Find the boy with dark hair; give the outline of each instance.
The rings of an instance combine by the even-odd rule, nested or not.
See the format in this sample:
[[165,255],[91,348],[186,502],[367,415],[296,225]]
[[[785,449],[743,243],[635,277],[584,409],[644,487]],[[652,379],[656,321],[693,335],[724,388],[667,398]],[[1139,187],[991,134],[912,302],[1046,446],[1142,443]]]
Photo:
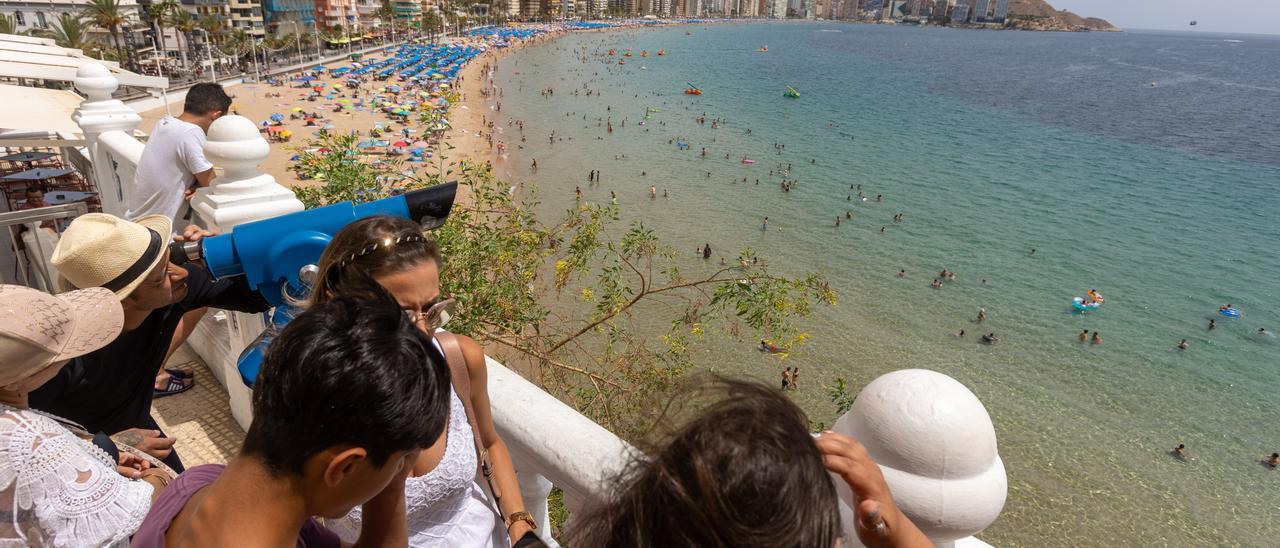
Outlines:
[[135,184],[128,198],[128,208],[125,217],[131,220],[154,214],[176,218],[186,196],[197,186],[207,187],[214,177],[213,165],[204,157],[203,150],[210,125],[229,110],[232,100],[218,83],[200,83],[189,89],[184,102],[184,112],[176,118],[167,116],[158,122],[149,137],[136,170]]
[[449,411],[449,372],[442,357],[422,331],[388,298],[371,302],[341,298],[312,307],[292,321],[270,345],[253,393],[254,420],[239,455],[226,465],[206,465],[193,468],[176,479],[157,500],[131,543],[133,547],[184,546],[339,546],[338,537],[310,517],[341,518],[357,505],[363,505],[364,524],[357,545],[406,545],[404,481],[420,451],[441,439]]

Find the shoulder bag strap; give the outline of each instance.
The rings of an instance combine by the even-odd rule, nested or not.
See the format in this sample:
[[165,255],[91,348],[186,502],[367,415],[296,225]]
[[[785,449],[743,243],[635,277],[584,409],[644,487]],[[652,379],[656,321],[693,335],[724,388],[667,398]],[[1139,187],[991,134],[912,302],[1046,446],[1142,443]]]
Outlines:
[[500,502],[501,493],[492,476],[492,467],[478,427],[472,405],[469,370],[460,344],[456,335],[445,331],[436,331],[435,337],[442,349],[450,372],[451,382],[455,391],[463,403],[468,422],[472,431],[478,463],[478,472],[484,477],[498,508],[498,514],[502,517]]

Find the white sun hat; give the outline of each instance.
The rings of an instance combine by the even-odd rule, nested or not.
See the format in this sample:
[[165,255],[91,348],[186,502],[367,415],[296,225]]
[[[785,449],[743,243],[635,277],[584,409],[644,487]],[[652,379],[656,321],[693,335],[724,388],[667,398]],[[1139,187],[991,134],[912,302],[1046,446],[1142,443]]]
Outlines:
[[93,288],[66,292],[55,296],[32,288],[14,285],[0,285],[0,387],[26,378],[46,368],[49,364],[87,354],[108,344],[120,334],[124,320],[121,304],[114,293],[104,288]]

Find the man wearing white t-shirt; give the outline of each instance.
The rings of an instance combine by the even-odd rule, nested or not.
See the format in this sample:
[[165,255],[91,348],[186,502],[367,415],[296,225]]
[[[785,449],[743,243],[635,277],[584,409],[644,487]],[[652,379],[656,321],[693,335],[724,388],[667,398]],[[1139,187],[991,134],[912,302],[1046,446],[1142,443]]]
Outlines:
[[129,197],[126,218],[132,220],[149,215],[160,214],[175,220],[186,198],[195,188],[208,186],[214,177],[213,165],[204,157],[203,150],[210,125],[229,110],[231,99],[218,83],[202,83],[194,86],[187,93],[184,104],[184,112],[176,118],[167,116],[158,122],[147,142],[136,170],[135,186]]

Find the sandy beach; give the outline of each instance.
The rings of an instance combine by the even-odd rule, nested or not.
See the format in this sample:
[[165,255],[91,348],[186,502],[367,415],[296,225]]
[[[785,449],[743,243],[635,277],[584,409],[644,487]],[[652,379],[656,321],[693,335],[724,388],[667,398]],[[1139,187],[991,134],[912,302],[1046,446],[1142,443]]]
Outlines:
[[[290,159],[313,140],[320,128],[330,125],[329,131],[335,134],[356,133],[367,136],[378,122],[397,131],[395,135],[384,134],[383,138],[393,141],[403,138],[398,132],[406,126],[392,121],[386,114],[368,105],[367,100],[380,89],[396,82],[375,80],[361,83],[357,89],[341,88],[335,99],[318,98],[309,101],[307,97],[312,88],[295,88],[296,82],[286,81],[279,85],[265,83],[248,83],[228,87],[228,93],[233,96],[232,114],[242,115],[260,125],[274,114],[285,116],[281,126],[293,134],[289,142],[272,142],[269,156],[259,167],[261,171],[274,177],[277,182],[287,187],[317,185],[318,181],[300,180],[291,168],[293,163]],[[433,157],[419,163],[405,163],[403,167],[423,174],[440,169],[439,161],[446,161],[446,170],[464,160],[476,163],[491,162],[500,177],[509,175],[494,147],[501,139],[489,140],[486,122],[492,121],[498,100],[482,93],[492,68],[509,53],[525,45],[553,39],[564,32],[556,31],[523,41],[515,41],[503,48],[492,47],[466,64],[453,84],[461,99],[450,107],[448,117],[452,125],[438,145],[431,148]],[[138,129],[150,133],[158,121],[168,114],[163,107],[142,113],[143,122]],[[310,85],[332,89],[333,85],[343,86],[345,79],[322,72]],[[321,115],[314,126],[307,126],[304,120],[289,118],[296,108]],[[426,127],[411,115],[409,125],[412,141],[422,138]],[[356,102],[365,99],[365,107],[337,108],[343,99]],[[473,39],[450,39],[443,42],[478,44],[484,41]],[[176,115],[182,111],[181,101],[170,103],[169,111]],[[325,65],[330,68],[352,65],[351,60]]]

